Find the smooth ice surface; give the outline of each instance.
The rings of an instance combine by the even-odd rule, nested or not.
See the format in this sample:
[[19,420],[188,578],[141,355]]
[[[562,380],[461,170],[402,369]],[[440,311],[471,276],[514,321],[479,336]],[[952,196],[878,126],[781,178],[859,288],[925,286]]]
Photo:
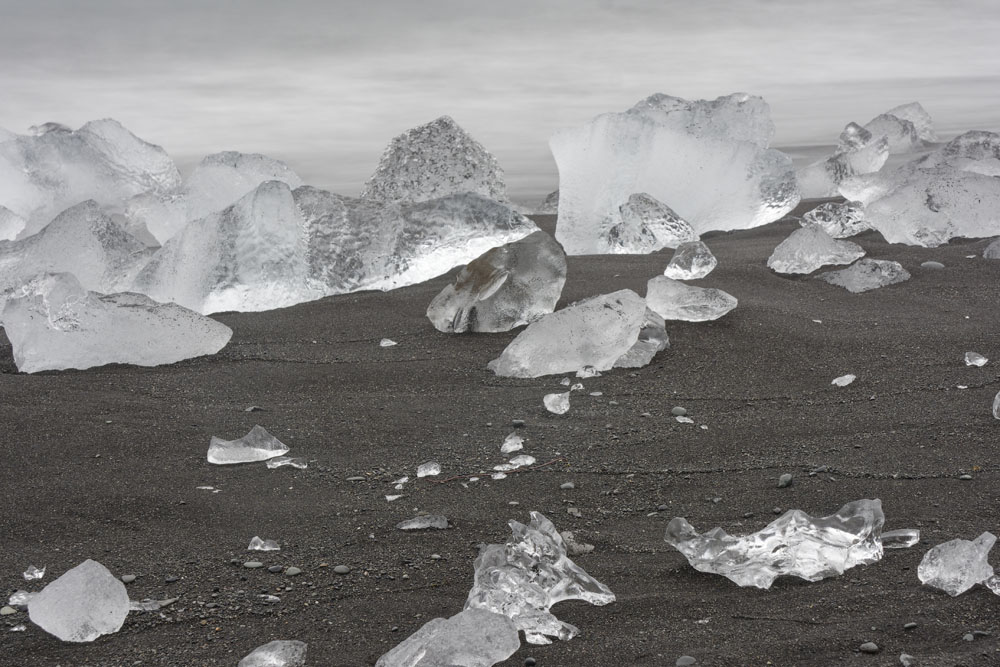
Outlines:
[[101,564],[89,559],[52,581],[28,602],[28,611],[31,621],[47,632],[64,641],[77,642],[90,642],[103,635],[117,632],[122,626],[129,611],[129,599],[124,584]]
[[943,590],[952,596],[956,596],[993,576],[994,571],[988,562],[989,553],[997,539],[992,533],[984,532],[974,540],[955,539],[938,545],[930,549],[924,556],[918,568],[918,577],[923,584]]
[[879,260],[868,258],[864,258],[845,269],[825,272],[816,276],[817,279],[842,287],[853,293],[861,293],[910,280],[911,275],[898,262],[887,260]]
[[256,648],[240,660],[237,667],[304,667],[307,649],[307,644],[301,641],[293,640],[275,640]]
[[[488,367],[497,375],[509,377],[538,377],[544,375],[574,372],[586,366],[596,371],[604,371],[616,366],[638,366],[648,362],[655,353],[668,345],[662,319],[646,307],[645,300],[630,290],[622,290],[609,294],[592,297],[545,316],[527,326]],[[635,347],[639,348],[630,358],[629,353]]]
[[280,551],[280,546],[275,540],[263,539],[258,536],[254,536],[251,540],[247,549],[247,550],[266,551]]
[[38,568],[32,565],[30,565],[23,573],[23,577],[25,581],[39,580],[45,577],[46,567]]
[[518,630],[524,630],[527,642],[535,644],[550,643],[549,636],[566,640],[578,634],[578,629],[557,619],[548,609],[561,600],[578,599],[597,605],[603,605],[614,601],[615,597],[608,587],[598,581],[569,559],[564,540],[551,522],[538,512],[531,512],[531,522],[527,525],[511,520],[512,537],[503,545],[484,545],[475,561],[474,583],[465,605],[466,609],[485,609],[511,618]]
[[505,660],[516,652],[520,645],[517,629],[510,619],[505,616],[480,609],[467,609],[447,619],[441,618],[432,619],[400,644],[380,657],[375,667],[489,667]]
[[918,543],[920,539],[920,531],[917,529],[899,529],[891,531],[883,531],[881,538],[884,549],[900,549],[912,547]]
[[14,240],[18,235],[26,226],[26,221],[21,217],[12,211],[0,205],[0,241],[7,240]]
[[396,528],[402,531],[432,529],[447,529],[449,524],[447,517],[440,515],[421,515],[397,524]]
[[716,267],[717,261],[707,245],[699,240],[695,240],[678,245],[670,261],[664,271],[664,276],[677,280],[690,280],[704,278]]
[[800,510],[790,510],[758,532],[741,537],[731,536],[719,527],[700,535],[684,518],[676,517],[668,524],[665,540],[686,557],[689,563],[697,570],[724,576],[741,586],[751,586],[768,589],[778,576],[789,575],[812,581],[842,574],[846,570],[857,565],[873,563],[881,559],[883,551],[880,537],[884,519],[880,499],[854,501],[844,506],[835,514],[824,517],[813,517]]
[[852,374],[845,374],[847,375],[840,376],[831,381],[831,384],[835,385],[839,387],[844,387],[849,385],[856,380],[856,375]]
[[877,116],[866,124],[864,128],[872,133],[873,137],[883,137],[887,139],[889,151],[894,154],[917,151],[923,148],[926,142],[936,141],[936,135],[933,129],[933,122],[930,116],[918,102],[913,102],[895,107]]
[[174,304],[159,304],[141,294],[123,293],[105,295],[85,290],[71,273],[43,274],[12,292],[2,311],[3,326],[12,345],[14,360],[19,370],[26,373],[73,368],[82,369],[113,363],[127,363],[142,366],[169,364],[185,359],[216,353],[226,345],[232,336],[232,330],[220,323]]
[[724,291],[714,288],[702,288],[688,285],[664,276],[656,276],[648,281],[646,298],[648,306],[666,320],[703,321],[716,320],[735,308],[738,303],[737,299]]
[[976,352],[970,351],[965,353],[964,357],[965,365],[970,366],[981,367],[988,363],[988,358]]
[[267,468],[272,469],[287,466],[299,469],[306,469],[308,466],[308,461],[302,457],[296,457],[281,456],[269,459],[268,459],[265,464]]
[[864,220],[864,209],[861,202],[830,202],[822,204],[804,214],[801,219],[801,226],[818,225],[830,236],[835,239],[840,239],[854,236],[871,228]]
[[825,265],[834,264],[849,264],[864,255],[865,251],[858,245],[849,241],[839,241],[832,238],[819,226],[811,226],[798,229],[778,245],[767,261],[767,266],[778,273],[791,274],[803,274],[810,273]]
[[999,238],[992,241],[983,251],[983,257],[987,259],[1000,259],[1000,238]]
[[633,193],[619,208],[619,221],[603,230],[599,240],[602,252],[614,254],[643,254],[653,252],[665,247],[676,248],[679,244],[699,239],[692,227],[667,205],[646,193]]
[[560,195],[556,237],[570,255],[609,252],[609,231],[622,223],[621,208],[634,193],[644,193],[667,204],[699,234],[707,231],[751,228],[779,219],[800,200],[794,170],[788,156],[767,147],[774,131],[767,104],[759,97],[739,93],[709,101],[690,101],[659,94],[642,101],[626,112],[602,114],[586,125],[556,132],[549,143],[560,173]]
[[453,283],[445,287],[431,302],[427,310],[427,316],[436,329],[443,332],[501,332],[526,324],[554,311],[566,279],[566,257],[560,245],[544,231],[537,231],[519,240],[490,250],[472,261],[461,270]]
[[543,201],[536,207],[535,213],[539,215],[553,215],[558,213],[559,195],[559,190],[557,189],[547,195]]
[[525,454],[521,454],[510,459],[507,463],[495,465],[492,469],[498,472],[508,472],[523,467],[532,465],[536,463],[535,457]]
[[417,469],[417,477],[435,476],[440,474],[442,469],[441,465],[433,460],[419,465]]
[[505,439],[501,446],[500,450],[502,454],[508,454],[522,449],[523,447],[524,439],[517,434],[512,432]]
[[556,393],[548,394],[543,397],[543,404],[548,411],[555,414],[564,414],[570,409],[570,392],[563,393]]
[[386,149],[375,172],[365,184],[362,198],[370,201],[384,203],[425,201],[450,195],[471,192],[498,201],[505,201],[507,197],[504,174],[495,157],[448,116],[443,116],[433,121],[411,129],[394,138]]
[[875,172],[882,168],[889,156],[889,140],[883,135],[875,135],[854,123],[849,123],[841,135],[837,149],[831,156],[806,166],[798,171],[797,175],[802,198],[820,198],[838,195],[838,188],[841,182],[850,177]]
[[212,437],[207,457],[209,463],[218,464],[233,464],[262,461],[286,454],[290,449],[259,425],[255,425],[247,435],[235,440],[227,441],[217,437]]

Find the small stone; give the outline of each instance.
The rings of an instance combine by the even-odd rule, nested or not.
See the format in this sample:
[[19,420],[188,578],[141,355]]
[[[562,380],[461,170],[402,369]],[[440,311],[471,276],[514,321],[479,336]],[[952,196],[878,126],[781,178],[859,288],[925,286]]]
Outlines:
[[537,663],[535,658],[531,657],[527,657],[524,661],[524,666],[527,667],[535,667]]
[[911,655],[905,653],[901,653],[899,657],[899,663],[905,667],[916,667],[918,664],[917,660]]
[[263,567],[263,563],[256,561],[248,561],[243,563],[243,567],[250,569],[257,569]]
[[665,504],[661,504],[657,506],[657,511],[666,511],[669,509],[669,505]]
[[683,655],[676,660],[675,665],[681,667],[693,665],[697,663],[697,661],[693,656]]
[[972,475],[966,474],[964,474],[959,477],[960,480],[966,481],[971,480],[973,479]]
[[442,558],[441,554],[439,554],[435,553],[431,554],[429,558],[432,560],[441,560]]
[[779,507],[776,507],[772,508],[772,513],[776,515],[780,515],[782,513],[782,509]]
[[268,572],[273,573],[279,573],[283,570],[282,566],[278,565],[274,565],[267,568]]
[[299,567],[292,566],[285,571],[285,575],[290,577],[299,575],[302,571]]
[[570,490],[575,489],[575,484],[571,481],[564,483],[560,485],[560,489],[565,490]]
[[975,637],[972,633],[965,633],[967,634],[963,635],[963,640],[966,641],[970,642],[974,641]]
[[365,477],[363,476],[351,476],[346,478],[346,481],[350,482],[365,481]]
[[179,580],[179,577],[171,575],[165,577],[165,583],[173,583]]
[[945,265],[939,262],[935,261],[926,261],[920,264],[922,268],[933,269],[941,269],[945,268]]
[[351,572],[351,567],[344,565],[338,565],[334,567],[334,571],[336,574],[345,575]]
[[873,654],[877,653],[881,650],[876,643],[872,642],[866,642],[860,645],[859,650],[864,653]]
[[683,407],[679,406],[672,407],[671,414],[674,416],[684,416],[687,414],[687,410]]
[[527,423],[523,420],[521,419],[513,419],[511,422],[512,427],[518,428],[520,427],[524,427]]
[[0,616],[7,616],[13,614],[17,612],[17,610],[10,606],[3,606],[0,610]]
[[906,630],[912,630],[918,627],[918,624],[915,622],[909,622],[905,624],[904,623],[903,629]]
[[793,481],[793,476],[787,473],[780,476],[777,485],[778,488],[785,488],[791,486]]
[[134,582],[136,579],[136,575],[131,574],[121,575],[121,581],[126,584]]
[[570,506],[572,507],[567,508],[567,513],[577,518],[582,518],[582,513],[578,508]]

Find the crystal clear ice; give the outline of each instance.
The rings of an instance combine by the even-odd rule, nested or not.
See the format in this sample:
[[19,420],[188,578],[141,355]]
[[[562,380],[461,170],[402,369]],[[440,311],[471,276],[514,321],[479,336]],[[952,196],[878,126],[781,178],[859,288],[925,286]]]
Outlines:
[[103,635],[117,632],[122,626],[129,611],[129,598],[124,584],[102,565],[95,561],[88,559],[51,582],[28,601],[28,611],[31,621],[60,640],[70,642],[90,642]]
[[789,274],[808,274],[825,265],[834,264],[849,264],[864,255],[865,251],[858,245],[849,241],[841,241],[833,239],[819,226],[809,226],[797,229],[787,238],[778,245],[767,261],[767,266],[778,273]]
[[648,281],[646,297],[648,307],[667,320],[679,320],[695,322],[717,320],[735,308],[738,303],[737,299],[724,291],[714,288],[702,288],[688,285],[664,276],[656,276]]
[[815,277],[825,282],[842,287],[853,293],[862,293],[890,285],[897,284],[909,280],[911,276],[898,262],[887,260],[879,260],[868,258],[864,258],[845,269],[821,273]]
[[212,436],[207,456],[208,463],[216,464],[234,464],[264,461],[287,453],[290,449],[259,425],[255,425],[244,437],[234,440],[228,441]]

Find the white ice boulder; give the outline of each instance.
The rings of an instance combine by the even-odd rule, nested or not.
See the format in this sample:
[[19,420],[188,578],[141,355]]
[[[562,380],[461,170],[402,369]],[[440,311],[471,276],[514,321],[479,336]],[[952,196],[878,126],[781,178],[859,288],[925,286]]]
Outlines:
[[865,251],[858,245],[852,242],[832,239],[820,226],[807,226],[796,230],[777,246],[767,261],[767,266],[778,273],[789,274],[808,274],[825,265],[849,264],[864,255]]
[[940,589],[952,596],[956,596],[993,577],[994,569],[988,562],[989,553],[996,542],[996,536],[989,532],[984,532],[974,540],[954,539],[931,548],[924,556],[918,568],[918,577],[923,584]]
[[719,289],[690,286],[665,276],[657,276],[648,281],[646,299],[648,306],[666,320],[681,320],[694,322],[716,320],[735,308],[739,302],[735,297]]
[[100,563],[88,559],[48,584],[42,591],[32,597],[27,606],[30,620],[47,632],[64,641],[73,642],[90,642],[103,635],[115,633],[121,628],[129,611],[129,598],[124,584]]

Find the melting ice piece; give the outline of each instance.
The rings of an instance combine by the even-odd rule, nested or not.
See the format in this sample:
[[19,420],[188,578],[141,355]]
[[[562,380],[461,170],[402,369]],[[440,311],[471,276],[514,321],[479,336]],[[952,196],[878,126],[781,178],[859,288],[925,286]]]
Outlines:
[[442,469],[439,463],[432,461],[419,465],[417,469],[417,477],[419,478],[429,476],[435,476],[440,474]]
[[876,172],[884,165],[889,155],[889,140],[882,135],[874,136],[867,130],[854,123],[849,123],[842,132],[837,150],[830,156],[809,165],[799,170],[797,175],[801,192],[803,198],[816,198],[837,196],[840,183],[845,179],[856,175]]
[[30,600],[38,594],[22,590],[18,590],[9,596],[8,605],[21,611],[27,610]]
[[387,338],[382,338],[379,343],[380,347],[390,347],[395,346],[399,343],[391,339]]
[[967,366],[971,366],[982,367],[988,362],[988,358],[978,353],[971,351],[965,353],[964,359]]
[[512,431],[505,439],[501,446],[500,450],[502,454],[508,454],[522,449],[524,440],[516,433]]
[[653,252],[665,247],[674,248],[685,242],[697,240],[698,236],[687,222],[665,204],[645,193],[634,193],[629,196],[627,201],[619,207],[619,221],[602,232],[600,243],[605,248],[603,252],[618,254],[641,254]]
[[27,581],[38,580],[44,578],[46,567],[38,568],[30,564],[26,571],[23,572],[23,578]]
[[501,473],[511,471],[529,465],[533,465],[536,461],[535,457],[523,454],[512,458],[507,463],[494,466],[494,470]]
[[924,148],[925,142],[936,141],[936,136],[933,129],[933,121],[929,115],[917,101],[895,107],[869,121],[864,127],[876,137],[887,137],[889,153],[894,154],[912,152]]
[[595,377],[600,377],[601,373],[592,366],[588,365],[579,369],[576,373],[577,378],[585,379]]
[[0,205],[0,241],[7,240],[14,240],[24,228],[26,224],[25,220],[10,210]]
[[714,288],[704,288],[689,286],[665,276],[656,276],[648,281],[646,298],[649,307],[666,320],[680,320],[696,322],[714,320],[718,319],[735,308],[738,303],[737,299],[724,291]]
[[286,454],[290,449],[259,425],[255,425],[246,436],[232,441],[226,441],[214,436],[212,437],[207,457],[208,463],[219,464],[233,464],[262,461]]
[[559,193],[558,189],[546,195],[545,199],[536,207],[535,215],[554,215],[558,213]]
[[237,667],[304,667],[307,649],[307,644],[301,641],[293,640],[275,640],[256,648],[250,653],[240,660]]
[[129,611],[129,599],[124,584],[99,563],[88,559],[50,583],[29,601],[28,610],[31,621],[47,632],[64,641],[77,642],[89,642],[103,635],[117,632],[121,627]]
[[465,604],[466,609],[483,609],[504,615],[513,620],[516,628],[524,631],[526,640],[534,644],[547,644],[553,636],[567,641],[578,633],[578,628],[559,620],[549,612],[551,606],[563,600],[578,599],[597,605],[604,605],[614,601],[615,597],[608,587],[596,580],[568,558],[565,542],[552,523],[538,512],[532,512],[529,526],[513,521],[509,522],[513,534],[506,544],[484,545],[475,561],[474,585]]
[[989,553],[997,539],[992,533],[984,532],[974,540],[955,539],[933,547],[924,556],[918,568],[918,577],[922,583],[943,590],[951,596],[956,596],[971,588],[978,583],[984,582],[994,575],[993,567],[988,564]]
[[548,394],[543,397],[543,402],[547,410],[555,414],[564,414],[570,409],[570,392],[563,393],[556,393]]
[[842,287],[853,293],[862,293],[908,280],[912,276],[898,262],[887,260],[879,260],[868,258],[864,258],[845,269],[826,272],[816,275],[817,279]]
[[447,286],[432,300],[427,310],[427,316],[437,330],[444,332],[495,332],[506,331],[525,324],[553,311],[562,291],[566,278],[566,264],[565,253],[552,237],[542,231],[537,231],[519,240],[490,250],[472,261],[459,272],[454,283]]
[[518,630],[508,617],[480,609],[467,609],[447,619],[437,617],[428,622],[404,641],[378,659],[375,667],[489,667],[505,660],[516,652],[520,645]]
[[899,549],[912,547],[920,541],[920,531],[917,529],[898,529],[896,530],[883,532],[881,536],[882,544],[885,549]]
[[865,222],[863,205],[859,202],[849,201],[845,202],[828,202],[820,205],[804,214],[801,220],[801,226],[818,225],[831,237],[835,239],[841,239],[853,236],[870,229],[869,225]]
[[269,469],[273,469],[285,466],[289,466],[298,469],[306,469],[308,466],[308,461],[302,457],[296,457],[280,456],[274,458],[268,459],[265,464]]
[[[630,290],[621,290],[587,299],[543,317],[527,326],[488,367],[498,375],[508,377],[531,377],[572,372],[587,366],[598,372],[618,366],[636,367],[648,362],[656,352],[669,346],[662,319],[646,307],[645,300]],[[634,355],[628,355],[636,347]]]
[[698,239],[678,245],[670,261],[664,271],[664,276],[677,280],[688,280],[699,279],[708,275],[717,266],[717,260],[706,245]]
[[423,515],[401,522],[395,526],[397,529],[407,531],[411,530],[436,529],[446,529],[450,526],[447,517],[440,515]]
[[800,510],[790,510],[757,533],[741,537],[731,536],[719,527],[700,535],[684,518],[676,517],[668,524],[665,540],[685,556],[696,570],[723,575],[740,586],[752,586],[767,589],[779,575],[790,575],[813,581],[841,574],[846,570],[857,565],[874,563],[882,558],[883,548],[880,537],[884,519],[880,499],[855,501],[844,506],[835,514],[825,517],[814,518]]
[[788,156],[767,147],[774,130],[767,105],[761,98],[739,93],[709,101],[689,101],[660,94],[645,99],[626,112],[602,114],[585,126],[558,131],[549,141],[560,173],[560,198],[556,237],[570,255],[608,252],[608,231],[622,223],[621,205],[634,193],[645,193],[668,205],[698,232],[751,228],[776,220],[792,209],[799,199],[794,169]]
[[251,540],[247,549],[247,550],[268,551],[280,551],[280,546],[275,540],[265,540],[255,535]]
[[778,273],[791,274],[807,274],[827,264],[849,264],[864,255],[865,251],[858,245],[852,242],[835,240],[818,226],[799,228],[777,246],[767,262],[767,266]]
[[1000,259],[1000,237],[991,242],[983,251],[983,257],[989,259]]
[[28,373],[71,368],[82,369],[113,363],[128,363],[143,366],[155,366],[218,352],[229,342],[233,331],[226,326],[175,304],[160,304],[141,294],[123,293],[105,295],[85,290],[71,273],[42,274],[12,292],[2,312],[3,325],[12,345],[15,363],[20,371]]
[[847,375],[840,376],[834,379],[831,384],[841,387],[847,386],[852,383],[856,380],[856,375],[852,374],[845,374]]

